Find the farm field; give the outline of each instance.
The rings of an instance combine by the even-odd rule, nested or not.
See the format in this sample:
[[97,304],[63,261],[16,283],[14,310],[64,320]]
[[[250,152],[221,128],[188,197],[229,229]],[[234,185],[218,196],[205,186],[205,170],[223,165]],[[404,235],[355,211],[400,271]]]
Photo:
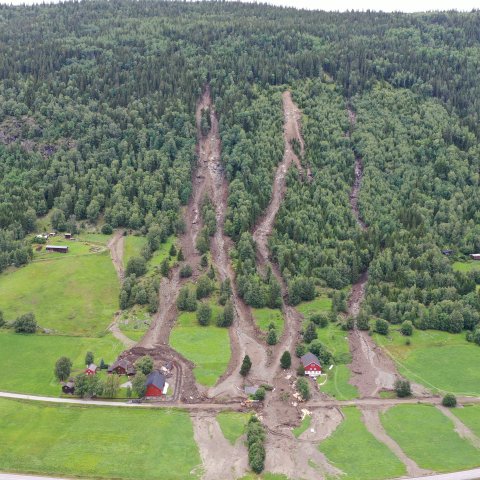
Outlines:
[[453,413],[468,427],[480,438],[480,405],[469,405],[462,408],[458,408],[452,409],[452,413]]
[[388,448],[377,440],[366,428],[361,419],[360,411],[355,407],[342,408],[345,418],[331,436],[320,444],[319,448],[327,457],[330,462],[346,474],[341,478],[363,480],[371,480],[402,477],[406,472],[404,466]]
[[433,391],[448,392],[465,395],[480,395],[480,383],[478,379],[478,365],[480,361],[480,348],[476,345],[465,340],[465,333],[453,334],[432,330],[423,331],[415,330],[413,335],[410,339],[411,345],[405,345],[405,337],[392,329],[388,337],[374,335],[375,341],[387,349],[398,365],[400,372],[412,381],[420,383]]
[[[0,307],[7,321],[11,321],[21,314],[33,312],[40,327],[49,329],[62,334],[95,336],[103,333],[111,322],[114,313],[118,306],[119,284],[107,249],[99,253],[94,253],[99,247],[89,243],[76,241],[68,243],[69,254],[43,252],[35,255],[34,261],[26,266],[0,275]],[[55,244],[66,243],[56,240]]]
[[284,321],[283,316],[281,310],[277,309],[263,308],[260,309],[256,308],[252,308],[252,312],[256,325],[264,332],[268,332],[268,328],[271,323],[275,325],[278,336],[282,335],[284,328]]
[[106,363],[111,363],[124,348],[112,335],[99,338],[40,335],[22,335],[0,330],[0,363],[5,367],[0,379],[0,390],[23,393],[58,396],[62,393],[54,374],[54,366],[57,359],[61,356],[67,356],[73,361],[72,375],[83,369],[86,351],[92,351],[95,356],[95,361],[99,362],[102,357]]
[[415,461],[420,467],[440,472],[445,472],[478,467],[480,455],[480,451],[473,446],[466,440],[462,439],[454,430],[454,423],[434,407],[429,405],[397,405],[381,415],[381,421],[388,434],[395,440],[409,457]]
[[195,377],[200,384],[207,386],[213,386],[226,369],[229,362],[231,353],[228,329],[216,327],[213,323],[219,308],[214,304],[212,307],[212,324],[208,326],[200,326],[197,321],[195,312],[183,312],[178,316],[176,324],[171,333],[170,338],[170,343],[172,347],[178,351],[188,359],[195,363],[194,373]]
[[243,435],[245,431],[245,427],[250,417],[250,414],[240,413],[236,412],[232,412],[224,411],[226,412],[221,412],[217,415],[216,419],[219,424],[223,434],[226,439],[233,445],[234,445],[239,438]]
[[[357,388],[350,384],[349,383],[351,373],[349,367],[343,364],[338,364],[333,367],[331,371],[327,370],[328,379],[325,385],[319,386],[320,391],[339,400],[349,400],[357,398],[358,394]],[[323,377],[318,380],[323,383]]]
[[1,399],[0,404],[0,471],[101,478],[136,479],[167,478],[173,480],[183,480],[189,478],[198,478],[196,467],[201,463],[197,447],[193,438],[193,428],[187,412],[179,410],[156,410],[124,409],[37,404]]

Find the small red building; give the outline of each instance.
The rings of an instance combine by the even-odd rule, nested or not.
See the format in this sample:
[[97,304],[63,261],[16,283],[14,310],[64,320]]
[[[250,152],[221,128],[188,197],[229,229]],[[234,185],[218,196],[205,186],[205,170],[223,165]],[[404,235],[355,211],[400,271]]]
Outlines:
[[97,368],[98,368],[95,364],[91,363],[93,364],[88,365],[85,371],[85,374],[88,375],[95,375],[97,372]]
[[145,397],[159,397],[166,394],[168,389],[168,383],[166,383],[166,379],[163,374],[156,370],[149,374],[147,378],[145,383],[146,389]]
[[312,377],[318,377],[322,372],[322,367],[318,358],[313,354],[313,353],[309,352],[304,355],[300,359],[304,368],[305,375]]
[[68,251],[68,246],[50,245],[46,245],[46,251],[48,252],[67,253]]
[[131,376],[135,375],[136,371],[134,366],[131,362],[125,359],[118,360],[108,367],[108,373],[110,374],[114,373],[120,375],[126,375]]
[[480,253],[476,253],[478,254],[470,254],[470,256],[473,260],[480,261]]

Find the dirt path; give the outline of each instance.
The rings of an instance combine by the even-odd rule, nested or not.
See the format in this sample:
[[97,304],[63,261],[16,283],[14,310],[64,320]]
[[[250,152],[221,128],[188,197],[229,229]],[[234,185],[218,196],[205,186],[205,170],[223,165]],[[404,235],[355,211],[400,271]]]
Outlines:
[[249,469],[248,462],[248,453],[243,438],[239,439],[235,445],[231,445],[229,441],[225,438],[215,417],[212,413],[195,412],[190,415],[192,421],[194,433],[194,438],[199,448],[202,460],[203,470],[202,480],[235,480],[244,476]]
[[398,443],[391,438],[384,429],[379,416],[379,408],[361,408],[362,418],[365,425],[368,430],[377,440],[386,445],[405,466],[407,471],[407,476],[419,476],[426,475],[433,472],[419,467],[415,462],[407,456],[398,444]]
[[470,442],[476,448],[480,449],[480,438],[469,428],[455,415],[452,412],[449,408],[444,407],[441,405],[436,405],[437,408],[447,417],[453,422],[455,426],[455,430],[461,438],[463,438]]
[[120,282],[122,283],[124,279],[124,268],[123,264],[124,244],[124,239],[123,230],[118,230],[120,231],[116,231],[108,243],[107,246],[110,251],[111,258],[116,272]]

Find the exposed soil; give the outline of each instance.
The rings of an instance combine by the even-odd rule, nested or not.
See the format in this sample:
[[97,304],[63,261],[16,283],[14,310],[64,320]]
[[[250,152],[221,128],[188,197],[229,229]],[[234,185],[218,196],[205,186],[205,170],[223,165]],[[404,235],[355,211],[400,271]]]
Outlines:
[[474,446],[480,449],[480,438],[469,428],[455,415],[451,411],[451,410],[441,405],[436,405],[437,408],[455,424],[455,430],[461,438],[463,438],[470,442]]
[[240,438],[235,445],[231,445],[225,438],[214,415],[204,412],[192,412],[191,415],[194,433],[194,438],[199,448],[203,466],[202,480],[235,480],[244,476],[249,469],[248,464],[248,453],[244,443],[246,439]]
[[386,432],[380,420],[379,414],[380,412],[378,408],[374,407],[361,407],[362,419],[366,427],[369,431],[377,440],[386,445],[405,466],[409,477],[414,477],[431,474],[432,472],[419,467],[416,463],[406,455],[397,442],[392,439]]
[[119,230],[120,231],[116,231],[108,243],[107,246],[110,251],[111,258],[116,272],[120,282],[123,282],[124,278],[123,253],[124,253],[124,238],[123,231]]

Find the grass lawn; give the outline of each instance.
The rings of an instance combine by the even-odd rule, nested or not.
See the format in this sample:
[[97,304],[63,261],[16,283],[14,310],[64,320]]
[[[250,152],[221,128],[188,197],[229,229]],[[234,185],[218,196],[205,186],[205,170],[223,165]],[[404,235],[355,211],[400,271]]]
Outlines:
[[464,262],[454,262],[452,265],[453,270],[455,271],[468,272],[474,270],[480,270],[480,262],[478,261],[468,261]]
[[0,308],[3,312],[7,321],[11,321],[23,313],[33,312],[39,325],[63,334],[95,336],[103,332],[111,322],[114,312],[118,307],[119,283],[107,249],[100,253],[91,253],[91,250],[102,249],[100,246],[76,241],[67,243],[70,250],[68,254],[54,253],[39,253],[33,262],[25,266],[0,275]]
[[252,308],[252,313],[254,318],[257,325],[263,332],[267,333],[270,323],[273,323],[275,325],[277,333],[279,337],[282,335],[284,328],[284,321],[283,316],[281,310],[277,309],[263,308],[260,309],[256,308]]
[[245,427],[250,417],[250,414],[233,412],[224,411],[226,412],[221,412],[217,415],[216,419],[219,424],[223,434],[226,439],[233,445],[234,445],[239,438],[243,435],[245,431]]
[[124,348],[114,337],[110,335],[100,338],[72,337],[44,335],[22,335],[0,330],[0,363],[4,368],[0,380],[0,390],[16,392],[57,396],[61,395],[61,389],[54,375],[54,366],[57,359],[62,356],[67,356],[73,361],[73,370],[79,370],[83,368],[85,355],[89,350],[93,352],[98,363],[102,357],[106,363],[111,363]]
[[467,395],[480,395],[480,384],[478,370],[480,362],[480,347],[465,340],[465,333],[453,334],[432,330],[423,331],[415,330],[413,335],[410,339],[411,345],[405,345],[405,338],[397,331],[391,329],[390,336],[386,337],[379,335],[374,335],[375,341],[387,349],[398,364],[400,372],[411,380],[423,384],[428,388],[436,391]]
[[[321,391],[338,400],[350,400],[358,397],[358,393],[357,388],[349,384],[349,381],[351,374],[349,367],[343,364],[336,364],[331,370],[327,370],[328,379],[325,385],[319,387]],[[323,382],[323,379],[319,380]]]
[[154,252],[152,257],[148,263],[148,268],[149,272],[154,270],[154,269],[161,264],[164,259],[169,259],[169,252],[172,244],[175,244],[175,238],[172,236],[167,239],[166,243],[161,244],[158,250]]
[[480,463],[480,451],[474,447],[467,441],[461,438],[454,430],[454,423],[434,407],[429,405],[397,405],[381,415],[382,424],[391,437],[396,440],[405,453],[421,467],[441,472],[453,471],[478,467]]
[[332,299],[324,295],[320,295],[313,300],[308,302],[303,302],[299,304],[296,308],[299,312],[303,314],[307,319],[313,315],[318,313],[327,312],[331,311],[332,305]]
[[0,471],[46,474],[50,475],[81,476],[98,478],[143,479],[161,478],[175,480],[199,477],[191,473],[201,462],[193,436],[193,428],[187,412],[178,410],[154,410],[50,405],[1,399],[0,404]]
[[469,405],[462,408],[456,408],[451,410],[457,417],[479,437],[480,437],[480,405]]
[[405,475],[406,471],[404,466],[390,450],[387,446],[377,440],[366,428],[361,419],[360,411],[354,407],[342,408],[345,418],[332,435],[321,443],[319,448],[327,457],[330,462],[346,474],[341,478],[364,480],[395,478]]
[[103,245],[107,245],[108,242],[112,236],[99,233],[90,233],[86,232],[78,235],[77,238],[79,240],[93,243],[97,243]]
[[146,245],[147,241],[146,237],[142,236],[130,235],[126,235],[124,241],[124,248],[123,263],[126,268],[129,259],[135,256],[140,256],[142,248]]
[[309,428],[312,420],[311,415],[305,415],[299,426],[293,429],[293,433],[296,438],[297,438]]
[[347,364],[351,362],[351,357],[348,339],[348,333],[343,330],[335,323],[330,323],[324,328],[316,328],[318,338],[328,349],[333,355],[335,364]]
[[171,333],[170,340],[171,346],[178,351],[188,359],[195,363],[194,374],[197,381],[202,385],[211,386],[215,385],[219,377],[223,374],[227,367],[231,356],[229,334],[227,328],[219,328],[214,325],[215,320],[219,307],[212,304],[212,324],[206,327],[200,326],[197,321],[195,312],[184,312],[179,315],[176,324]]

